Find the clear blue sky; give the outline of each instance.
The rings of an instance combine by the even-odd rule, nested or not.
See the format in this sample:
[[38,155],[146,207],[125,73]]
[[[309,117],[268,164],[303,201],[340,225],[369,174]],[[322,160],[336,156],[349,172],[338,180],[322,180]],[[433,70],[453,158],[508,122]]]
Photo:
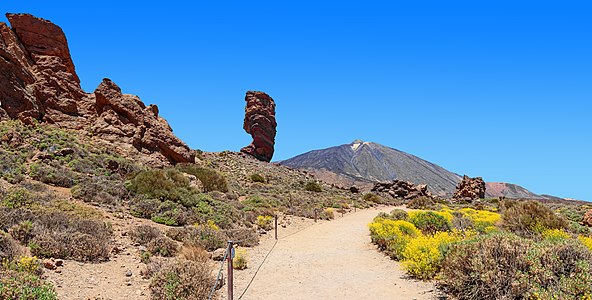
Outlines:
[[276,100],[278,128],[275,160],[285,159],[310,150],[348,143],[355,139],[376,142],[414,154],[460,174],[483,177],[487,180],[517,183],[535,192],[592,200],[592,103],[592,4],[588,1],[237,1],[43,1],[3,0],[0,6],[4,12],[26,12],[51,20],[62,27],[68,38],[72,55],[84,89],[92,92],[104,77],[112,78],[125,92],[139,95],[147,103],[156,103],[177,134],[192,147],[209,151],[238,150],[252,139],[242,129],[245,90],[264,90]]

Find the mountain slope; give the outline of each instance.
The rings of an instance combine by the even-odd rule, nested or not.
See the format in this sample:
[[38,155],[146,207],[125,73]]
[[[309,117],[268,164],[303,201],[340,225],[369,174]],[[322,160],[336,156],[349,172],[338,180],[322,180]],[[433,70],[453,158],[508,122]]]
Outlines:
[[323,178],[328,177],[329,173],[336,173],[335,178],[340,178],[338,182],[331,180],[335,183],[351,180],[352,183],[367,183],[379,181],[390,181],[396,179],[402,179],[411,181],[415,183],[427,183],[431,192],[441,195],[447,195],[453,193],[457,184],[461,180],[460,176],[432,163],[410,154],[378,144],[356,140],[352,143],[320,150],[314,150],[279,163],[289,167],[307,169],[311,170]]
[[[378,181],[390,181],[395,179],[406,180],[418,184],[427,184],[431,192],[441,196],[448,196],[452,195],[461,179],[459,175],[418,157],[398,150],[375,143],[356,140],[351,143],[319,150],[314,150],[280,162],[279,163],[288,167],[307,170],[327,182],[343,186],[349,186],[353,185],[367,187]],[[514,184],[497,182],[487,182],[486,197],[493,197],[504,196],[510,198],[545,198],[539,195],[535,194],[520,186]]]

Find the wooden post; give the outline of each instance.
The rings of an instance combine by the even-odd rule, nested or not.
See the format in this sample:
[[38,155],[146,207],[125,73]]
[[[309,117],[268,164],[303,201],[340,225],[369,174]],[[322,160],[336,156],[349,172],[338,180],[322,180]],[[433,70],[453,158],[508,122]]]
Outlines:
[[278,233],[278,217],[276,213],[275,216],[275,223],[274,221],[275,225],[274,224],[275,228],[275,240],[279,239],[278,238],[277,231]]
[[233,243],[232,241],[228,241],[227,257],[228,261],[227,266],[228,264],[228,275],[227,273],[228,279],[228,285],[227,289],[228,293],[228,300],[233,300],[233,248]]

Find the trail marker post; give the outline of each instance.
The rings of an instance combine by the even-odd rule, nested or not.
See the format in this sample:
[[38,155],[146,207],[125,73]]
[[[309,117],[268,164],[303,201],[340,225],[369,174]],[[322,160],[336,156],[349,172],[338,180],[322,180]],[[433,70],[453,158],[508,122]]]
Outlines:
[[279,239],[278,238],[277,231],[278,233],[278,217],[276,212],[275,217],[275,222],[274,220],[275,225],[274,223],[275,231],[275,240]]

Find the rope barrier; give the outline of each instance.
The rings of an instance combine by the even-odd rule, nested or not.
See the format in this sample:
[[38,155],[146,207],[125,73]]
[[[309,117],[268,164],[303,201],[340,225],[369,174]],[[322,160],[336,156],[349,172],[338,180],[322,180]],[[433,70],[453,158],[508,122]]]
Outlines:
[[277,244],[279,240],[275,240],[275,242],[267,254],[262,261],[254,274],[249,282],[246,287],[241,294],[238,299],[242,299],[242,298],[249,288],[254,280],[260,269],[267,259]]
[[211,300],[214,294],[220,278],[220,276],[224,267],[224,264],[226,260],[228,253],[228,247],[227,247],[224,254],[223,260],[222,260],[220,269],[216,278],[216,280],[213,286],[212,287],[208,300]]

